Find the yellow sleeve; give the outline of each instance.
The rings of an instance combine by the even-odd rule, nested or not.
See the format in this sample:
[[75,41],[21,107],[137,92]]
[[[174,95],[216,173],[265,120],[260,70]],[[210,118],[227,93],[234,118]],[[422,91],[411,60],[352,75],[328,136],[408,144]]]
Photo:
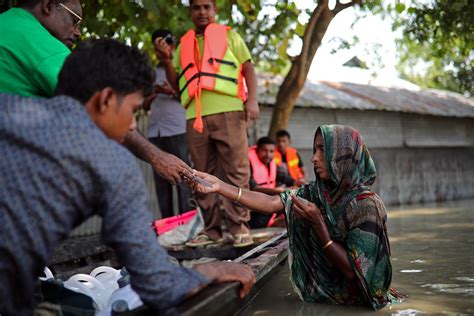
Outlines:
[[177,73],[177,75],[179,75],[181,71],[180,60],[180,56],[181,44],[179,44],[176,49],[174,53],[173,60],[173,65]]
[[241,37],[238,33],[232,30],[228,31],[228,36],[229,46],[239,62],[241,64],[245,63],[247,61],[253,62],[251,54],[247,46]]

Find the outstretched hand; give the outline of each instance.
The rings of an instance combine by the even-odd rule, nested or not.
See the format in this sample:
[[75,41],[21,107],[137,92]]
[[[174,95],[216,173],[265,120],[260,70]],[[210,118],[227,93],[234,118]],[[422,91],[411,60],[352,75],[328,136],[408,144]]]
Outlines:
[[174,185],[181,182],[182,174],[192,174],[192,169],[183,161],[177,157],[171,154],[161,151],[159,159],[156,164],[152,164],[153,168],[164,178]]
[[221,180],[216,177],[206,173],[195,170],[193,170],[191,174],[187,173],[183,173],[182,176],[183,180],[192,188],[197,192],[207,194],[207,193],[218,192],[220,188],[220,184]]
[[195,269],[202,274],[215,283],[221,283],[228,282],[237,281],[241,283],[241,287],[239,292],[240,298],[244,298],[251,290],[256,281],[256,278],[254,273],[250,267],[244,264],[237,263],[231,262],[213,262],[195,266]]

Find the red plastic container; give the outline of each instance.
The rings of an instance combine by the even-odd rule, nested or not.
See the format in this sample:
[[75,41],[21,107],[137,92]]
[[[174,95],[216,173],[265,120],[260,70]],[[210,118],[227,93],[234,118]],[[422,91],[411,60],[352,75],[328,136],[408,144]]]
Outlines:
[[152,225],[153,228],[157,233],[159,235],[171,230],[179,226],[186,224],[191,221],[191,220],[195,215],[196,217],[197,210],[193,210],[182,214],[159,220],[154,221]]

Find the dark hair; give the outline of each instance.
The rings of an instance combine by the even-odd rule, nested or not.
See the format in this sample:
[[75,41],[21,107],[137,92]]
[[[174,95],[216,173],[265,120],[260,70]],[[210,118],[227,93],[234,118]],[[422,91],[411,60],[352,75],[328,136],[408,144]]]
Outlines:
[[158,29],[153,32],[151,38],[152,44],[155,40],[155,39],[159,37],[164,38],[169,35],[172,37],[173,37],[173,35],[171,31],[167,29]]
[[268,144],[272,145],[276,145],[276,142],[271,138],[267,136],[263,137],[261,137],[257,142],[257,149],[263,146],[264,145],[268,145]]
[[85,41],[79,44],[66,60],[59,74],[56,95],[67,95],[85,103],[92,97],[94,93],[108,87],[112,88],[118,95],[124,96],[131,93],[138,92],[142,92],[145,97],[149,95],[152,91],[155,80],[155,73],[151,65],[149,58],[135,47],[126,45],[112,39],[99,39]]
[[278,131],[277,131],[276,136],[277,140],[279,138],[285,137],[288,137],[288,139],[291,139],[290,135],[287,130],[282,129]]

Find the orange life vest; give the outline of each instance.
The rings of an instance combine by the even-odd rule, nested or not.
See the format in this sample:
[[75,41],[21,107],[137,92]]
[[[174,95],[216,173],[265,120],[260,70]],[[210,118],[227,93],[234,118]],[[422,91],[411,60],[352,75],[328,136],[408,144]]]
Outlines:
[[253,173],[252,174],[254,179],[257,183],[257,185],[262,187],[269,188],[276,188],[276,171],[277,167],[273,159],[270,165],[270,171],[265,164],[262,163],[257,154],[256,146],[251,146],[248,151],[248,155],[249,161],[251,165]]
[[[285,155],[289,173],[294,180],[300,179],[300,178],[304,177],[300,167],[299,168],[299,163],[300,161],[298,157],[297,151],[295,148],[287,147]],[[282,157],[281,153],[277,150],[275,150],[275,156],[274,160],[276,164],[276,165],[280,166],[282,163]]]
[[246,100],[246,89],[242,74],[242,66],[237,59],[234,54],[228,47],[228,39],[227,35],[230,27],[214,23],[210,23],[206,28],[204,34],[204,40],[202,56],[200,52],[198,43],[194,29],[189,30],[181,39],[180,58],[181,72],[178,76],[178,82],[181,102],[184,107],[187,107],[193,98],[196,97],[196,119],[193,127],[199,132],[202,132],[203,128],[201,113],[201,101],[200,103],[201,90],[204,89],[240,98],[245,102]]

